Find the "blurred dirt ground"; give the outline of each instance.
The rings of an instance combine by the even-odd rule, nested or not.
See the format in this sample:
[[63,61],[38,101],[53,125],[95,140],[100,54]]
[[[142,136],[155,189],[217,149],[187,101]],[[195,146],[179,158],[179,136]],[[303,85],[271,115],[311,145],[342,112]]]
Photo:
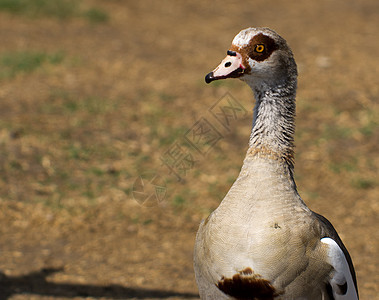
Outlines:
[[[312,209],[326,216],[336,227],[352,256],[356,268],[361,299],[379,299],[379,237],[377,228],[379,207],[378,53],[379,4],[378,0],[264,1],[158,1],[84,0],[62,15],[62,8],[43,8],[43,1],[29,1],[34,9],[10,8],[0,2],[0,299],[194,299],[198,297],[192,265],[192,250],[198,223],[216,207],[238,174],[247,146],[252,116],[253,97],[247,86],[237,80],[205,85],[203,76],[215,67],[224,56],[234,35],[243,28],[261,26],[271,27],[285,37],[292,48],[299,67],[299,88],[297,100],[296,179],[302,197]],[[211,123],[221,135],[204,157],[188,146],[188,134],[199,119]],[[212,113],[212,108],[223,103],[225,95],[236,101],[246,110],[225,128]],[[180,173],[181,181],[162,163],[175,148],[191,154],[197,159]]]

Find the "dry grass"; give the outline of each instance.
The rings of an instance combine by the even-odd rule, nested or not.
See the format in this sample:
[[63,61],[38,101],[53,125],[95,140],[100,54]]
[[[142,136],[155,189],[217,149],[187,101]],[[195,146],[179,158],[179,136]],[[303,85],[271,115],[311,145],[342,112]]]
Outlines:
[[[326,0],[291,4],[284,0],[268,6],[266,1],[248,1],[245,5],[224,1],[192,1],[179,4],[174,1],[117,1],[84,0],[65,18],[39,10],[36,17],[6,9],[0,11],[0,150],[1,177],[0,184],[0,299],[179,299],[196,298],[197,293],[192,266],[192,249],[198,222],[217,206],[237,175],[246,150],[251,121],[252,94],[242,82],[227,81],[206,86],[202,79],[222,58],[233,37],[240,29],[250,26],[267,26],[276,30],[288,40],[295,54],[300,72],[298,97],[296,145],[296,176],[301,195],[311,208],[329,218],[340,233],[353,258],[357,273],[361,299],[376,299],[379,292],[378,261],[379,163],[379,115],[377,73],[379,43],[377,37],[379,5],[373,0],[355,2]],[[202,155],[188,145],[188,132],[198,120],[207,120],[220,134],[220,140],[213,145],[207,144],[208,154]],[[180,182],[162,163],[165,153],[177,144],[196,159]],[[226,127],[216,120],[210,108],[228,92],[246,111]],[[158,206],[155,197],[140,205],[146,199],[133,193],[138,186],[138,176],[152,180],[158,174],[152,183],[167,187]],[[90,11],[106,17],[103,21],[84,17]],[[152,186],[147,186],[149,194],[155,192]]]

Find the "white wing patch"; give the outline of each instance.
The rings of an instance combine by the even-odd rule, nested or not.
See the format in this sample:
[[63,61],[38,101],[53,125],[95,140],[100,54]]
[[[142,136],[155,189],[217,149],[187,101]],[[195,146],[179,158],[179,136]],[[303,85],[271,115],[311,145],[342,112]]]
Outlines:
[[349,267],[348,263],[344,254],[342,250],[334,240],[328,237],[326,237],[321,239],[321,242],[328,245],[328,252],[327,252],[330,262],[334,269],[333,277],[329,281],[333,291],[333,295],[336,300],[358,300],[358,297]]

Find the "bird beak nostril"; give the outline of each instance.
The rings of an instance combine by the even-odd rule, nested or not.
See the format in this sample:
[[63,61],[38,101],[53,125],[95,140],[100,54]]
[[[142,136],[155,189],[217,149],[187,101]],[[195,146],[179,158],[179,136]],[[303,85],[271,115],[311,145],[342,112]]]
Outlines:
[[207,74],[205,80],[207,84],[215,80],[230,78],[238,78],[244,74],[245,67],[243,64],[243,59],[242,55],[234,51],[228,50],[227,54],[228,54],[220,64],[219,66],[215,68],[212,73]]

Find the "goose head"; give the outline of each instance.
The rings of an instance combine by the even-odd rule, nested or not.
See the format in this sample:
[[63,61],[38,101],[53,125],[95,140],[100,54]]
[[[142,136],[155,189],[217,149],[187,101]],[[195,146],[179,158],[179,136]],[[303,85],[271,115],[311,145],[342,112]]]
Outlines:
[[254,89],[264,86],[278,86],[288,85],[291,81],[296,83],[297,71],[296,64],[291,50],[284,39],[271,29],[265,28],[247,28],[238,33],[234,38],[231,46],[227,52],[227,55],[217,67],[205,77],[206,84],[216,80],[231,78],[238,78],[246,82]]

